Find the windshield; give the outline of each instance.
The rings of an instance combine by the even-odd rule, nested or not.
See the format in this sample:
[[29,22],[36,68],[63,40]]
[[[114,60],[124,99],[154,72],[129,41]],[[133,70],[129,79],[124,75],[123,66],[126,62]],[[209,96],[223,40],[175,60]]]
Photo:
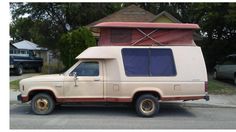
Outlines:
[[65,75],[69,75],[72,70],[73,72],[73,68],[74,69],[78,66],[79,62],[80,61],[77,62],[66,71],[62,74]]

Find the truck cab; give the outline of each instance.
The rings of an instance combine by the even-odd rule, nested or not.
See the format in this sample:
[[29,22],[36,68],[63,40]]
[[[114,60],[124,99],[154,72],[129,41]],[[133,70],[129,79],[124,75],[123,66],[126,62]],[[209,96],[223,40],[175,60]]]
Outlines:
[[24,70],[27,69],[32,69],[36,71],[37,72],[41,72],[41,69],[43,65],[43,59],[39,57],[36,57],[35,53],[31,50],[14,49],[10,50],[10,72],[16,74],[16,75],[20,75],[23,74]]

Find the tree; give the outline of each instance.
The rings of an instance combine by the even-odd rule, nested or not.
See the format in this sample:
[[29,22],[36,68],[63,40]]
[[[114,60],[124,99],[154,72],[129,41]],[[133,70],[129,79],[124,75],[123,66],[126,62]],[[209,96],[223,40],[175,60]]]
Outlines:
[[[65,25],[70,25],[70,30],[72,30],[82,27],[80,26],[85,26],[92,22],[97,20],[108,15],[113,12],[118,10],[121,8],[120,3],[93,3],[95,4],[87,3],[10,3],[10,8],[13,22],[11,24],[11,37],[13,38],[13,42],[17,42],[26,39],[34,42],[40,45],[40,46],[44,46],[50,49],[57,49],[58,45],[58,41],[62,34],[68,32]],[[28,21],[33,22],[27,26]],[[24,24],[21,29],[22,23]],[[25,20],[23,23],[21,20]]]
[[87,28],[83,27],[80,28],[67,33],[63,34],[59,41],[59,48],[61,56],[62,61],[66,68],[68,68],[73,64],[76,62],[75,57],[89,47],[94,46],[95,46],[96,42],[96,41],[92,34]]

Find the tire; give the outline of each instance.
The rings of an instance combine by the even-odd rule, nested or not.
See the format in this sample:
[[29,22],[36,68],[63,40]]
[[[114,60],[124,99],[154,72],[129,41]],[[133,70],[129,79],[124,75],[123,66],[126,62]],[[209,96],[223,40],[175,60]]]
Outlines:
[[136,101],[135,106],[137,114],[142,117],[152,117],[157,113],[159,112],[159,105],[158,98],[157,98],[152,95],[148,94],[143,94],[145,95],[141,95]]
[[22,65],[18,65],[16,69],[16,75],[22,75],[23,73],[23,66]]
[[218,79],[217,75],[217,71],[215,70],[213,74],[213,79],[217,80]]
[[48,94],[44,93],[40,93],[36,95],[35,95],[32,100],[31,103],[31,108],[34,113],[38,115],[45,115],[49,114],[54,110],[55,106],[55,102],[53,98]]

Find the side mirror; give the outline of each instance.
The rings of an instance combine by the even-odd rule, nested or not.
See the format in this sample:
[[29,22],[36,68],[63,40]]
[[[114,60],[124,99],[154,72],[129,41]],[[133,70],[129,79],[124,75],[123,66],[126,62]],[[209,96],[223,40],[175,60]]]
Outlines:
[[73,72],[73,77],[77,79],[77,72]]
[[79,86],[77,84],[77,78],[78,80],[77,76],[77,72],[73,72],[73,74],[75,86]]

